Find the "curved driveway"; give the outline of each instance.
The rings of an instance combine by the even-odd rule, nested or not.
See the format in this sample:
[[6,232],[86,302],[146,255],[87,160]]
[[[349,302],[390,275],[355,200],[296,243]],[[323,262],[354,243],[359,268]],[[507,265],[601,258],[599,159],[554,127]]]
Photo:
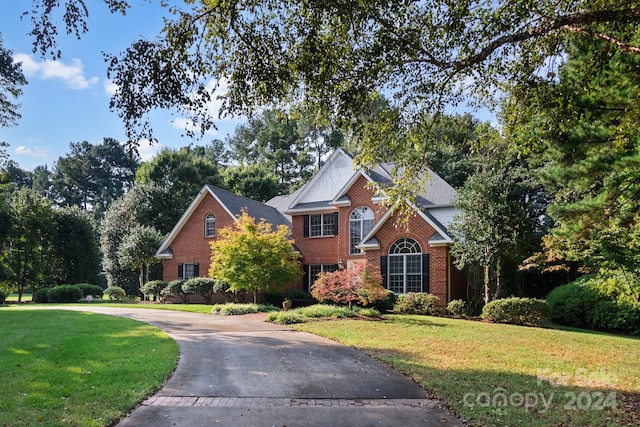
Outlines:
[[462,426],[461,422],[446,411],[437,400],[429,399],[426,391],[407,378],[363,353],[326,339],[263,321],[265,315],[218,316],[150,309],[93,307],[82,306],[66,308],[127,317],[155,325],[169,334],[180,345],[180,358],[176,370],[158,393],[147,400],[120,422],[117,426],[252,426]]

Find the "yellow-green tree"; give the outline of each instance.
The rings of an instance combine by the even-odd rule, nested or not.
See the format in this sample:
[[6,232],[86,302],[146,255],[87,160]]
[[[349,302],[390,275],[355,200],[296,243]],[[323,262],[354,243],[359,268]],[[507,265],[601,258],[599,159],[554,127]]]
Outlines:
[[278,291],[288,284],[293,283],[300,279],[302,273],[298,261],[299,253],[293,249],[293,241],[289,237],[288,227],[281,225],[275,231],[270,223],[266,223],[263,218],[257,223],[245,210],[233,226],[220,230],[220,235],[217,241],[211,243],[211,266],[208,275],[218,281],[228,283],[232,292],[251,291],[254,295],[254,302],[256,302],[258,291]]

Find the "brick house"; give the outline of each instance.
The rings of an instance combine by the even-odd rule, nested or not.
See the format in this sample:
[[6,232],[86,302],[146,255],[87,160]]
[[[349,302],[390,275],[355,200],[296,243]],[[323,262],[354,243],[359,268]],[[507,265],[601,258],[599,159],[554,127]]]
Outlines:
[[354,170],[352,157],[339,148],[308,183],[289,196],[278,196],[264,204],[259,203],[211,186],[205,186],[159,249],[156,256],[162,259],[165,281],[207,274],[209,263],[209,240],[216,237],[207,233],[207,218],[213,215],[215,223],[214,228],[230,225],[244,206],[255,219],[263,218],[275,225],[284,224],[290,226],[293,239],[302,256],[301,261],[304,274],[300,287],[307,291],[319,272],[336,270],[365,260],[380,267],[385,287],[399,294],[410,292],[429,292],[439,297],[442,305],[453,299],[465,298],[466,284],[463,276],[453,265],[449,251],[452,240],[446,229],[458,211],[452,206],[456,191],[432,171],[423,192],[417,195],[416,203],[412,206],[414,213],[401,224],[393,208],[383,206],[383,197],[375,193],[368,184],[391,184],[391,164],[382,164],[369,171]]

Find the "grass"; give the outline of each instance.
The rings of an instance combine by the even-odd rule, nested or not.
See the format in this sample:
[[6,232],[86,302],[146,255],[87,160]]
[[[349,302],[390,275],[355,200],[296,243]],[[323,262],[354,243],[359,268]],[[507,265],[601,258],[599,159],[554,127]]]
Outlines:
[[174,369],[178,355],[178,346],[168,335],[153,326],[120,317],[66,311],[1,308],[0,313],[0,362],[3,385],[0,389],[0,426],[53,426],[66,425],[99,426],[111,425],[126,414],[142,400],[156,391]]
[[[640,339],[596,333],[535,328],[444,318],[408,315],[389,315],[383,321],[347,320],[302,323],[293,328],[327,337],[363,351],[408,375],[436,397],[445,400],[458,415],[474,426],[513,425],[541,426],[556,425],[579,426],[636,425],[640,410],[637,406],[640,393]],[[635,410],[624,406],[635,404]]]

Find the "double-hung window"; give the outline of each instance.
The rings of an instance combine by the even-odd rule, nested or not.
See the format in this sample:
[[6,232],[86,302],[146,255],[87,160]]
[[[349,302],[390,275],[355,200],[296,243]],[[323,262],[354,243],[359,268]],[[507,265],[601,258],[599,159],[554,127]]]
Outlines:
[[322,214],[304,215],[304,237],[314,237],[333,236],[337,235],[337,213],[326,213]]
[[205,218],[205,237],[215,237],[216,230],[215,217],[213,214],[208,214]]
[[365,206],[361,206],[354,209],[351,214],[349,223],[350,229],[350,254],[358,254],[362,252],[357,246],[368,232],[373,228],[374,222],[374,215],[372,210]]

